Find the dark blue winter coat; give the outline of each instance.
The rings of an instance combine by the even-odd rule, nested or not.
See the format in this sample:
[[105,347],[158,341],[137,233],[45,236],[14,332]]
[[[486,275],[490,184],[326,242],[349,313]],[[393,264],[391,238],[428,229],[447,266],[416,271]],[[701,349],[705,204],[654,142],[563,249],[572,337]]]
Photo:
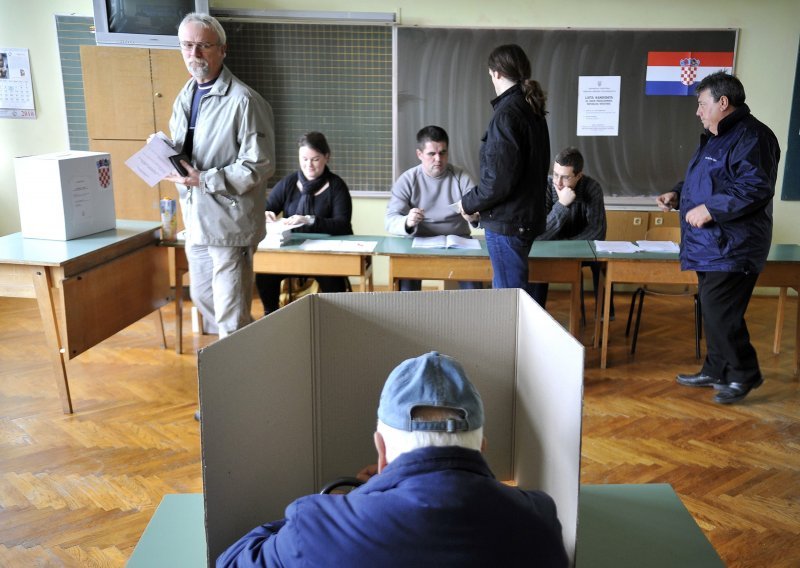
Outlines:
[[[776,137],[770,129],[751,115],[747,105],[743,105],[719,122],[717,136],[707,131],[702,135],[700,144],[689,164],[680,194],[680,202],[682,239],[680,256],[682,269],[700,271],[741,272],[760,272],[763,268],[771,245],[772,229],[772,202],[777,175],[780,150]],[[702,227],[692,227],[684,220],[687,212],[704,203],[713,220]]]
[[505,485],[496,480],[479,452],[458,447],[427,447],[402,454],[365,484],[346,495],[311,495],[298,499],[286,509],[286,519],[255,528],[219,557],[217,567],[239,566],[276,567],[379,567],[383,568],[427,566],[463,568],[495,566],[512,567],[566,567],[568,563],[555,504],[548,495],[537,491],[527,491]]

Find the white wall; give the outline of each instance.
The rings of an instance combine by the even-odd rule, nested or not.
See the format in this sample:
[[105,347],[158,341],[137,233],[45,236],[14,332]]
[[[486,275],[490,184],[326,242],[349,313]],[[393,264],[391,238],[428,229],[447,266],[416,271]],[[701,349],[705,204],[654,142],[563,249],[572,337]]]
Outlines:
[[[384,2],[379,0],[211,0],[211,7],[340,11],[377,11],[398,12],[403,25],[495,27],[655,28],[740,28],[736,71],[747,89],[748,103],[756,116],[772,128],[785,153],[799,35],[800,3],[796,0],[771,0],[767,2],[732,0],[719,4],[705,4],[687,0],[660,1],[608,0],[591,3],[578,0],[503,0],[475,3],[458,0]],[[18,0],[0,0],[0,46],[29,48],[37,114],[37,120],[0,120],[0,235],[19,230],[12,156],[64,150],[68,147],[64,107],[53,14],[92,15],[91,0],[31,0],[21,6]],[[774,243],[799,243],[800,233],[796,220],[800,215],[800,202],[781,202],[782,166],[776,193]],[[362,234],[383,234],[384,198],[357,198],[355,202],[353,223],[355,231]],[[379,284],[386,279],[384,265],[379,262],[376,268]]]

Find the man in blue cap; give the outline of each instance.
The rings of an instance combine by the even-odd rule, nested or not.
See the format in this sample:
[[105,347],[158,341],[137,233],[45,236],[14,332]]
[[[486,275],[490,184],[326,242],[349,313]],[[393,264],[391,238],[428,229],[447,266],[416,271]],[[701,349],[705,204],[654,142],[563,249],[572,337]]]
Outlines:
[[378,411],[378,425],[374,437],[379,462],[365,475],[369,481],[346,495],[310,495],[297,500],[286,509],[286,519],[256,527],[219,557],[216,566],[426,566],[449,567],[522,566],[563,567],[568,563],[554,501],[546,493],[510,487],[496,480],[482,456],[484,415],[481,398],[456,359],[434,352],[404,361],[392,371],[382,391]]

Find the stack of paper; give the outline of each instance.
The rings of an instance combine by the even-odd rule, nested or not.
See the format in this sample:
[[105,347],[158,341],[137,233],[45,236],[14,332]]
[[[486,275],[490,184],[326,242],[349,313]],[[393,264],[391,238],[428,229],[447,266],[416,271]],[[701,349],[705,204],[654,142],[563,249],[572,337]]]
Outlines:
[[481,250],[480,241],[471,238],[454,235],[440,235],[429,237],[415,237],[412,243],[412,248],[447,248],[470,249]]
[[641,240],[636,242],[642,251],[651,252],[679,253],[680,249],[678,244],[672,241],[655,241]]
[[291,230],[301,225],[290,225],[283,219],[279,219],[278,221],[266,223],[267,233],[266,237],[259,243],[257,248],[278,248],[290,240],[291,239]]
[[606,241],[596,240],[594,241],[596,252],[607,253],[634,253],[640,250],[634,243],[627,241]]
[[336,239],[307,239],[298,247],[302,250],[307,251],[338,252],[371,253],[376,247],[377,241],[336,240]]

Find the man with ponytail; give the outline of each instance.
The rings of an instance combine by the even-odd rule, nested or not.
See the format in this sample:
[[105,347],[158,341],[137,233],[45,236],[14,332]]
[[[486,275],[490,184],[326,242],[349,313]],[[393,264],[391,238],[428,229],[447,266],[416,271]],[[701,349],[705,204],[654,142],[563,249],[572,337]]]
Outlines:
[[545,95],[539,83],[531,78],[531,64],[522,48],[514,44],[498,46],[490,55],[488,61],[489,73],[497,95],[491,102],[494,113],[483,138],[480,153],[480,183],[463,197],[460,203],[461,212],[480,220],[485,230],[487,248],[493,266],[493,288],[528,288],[528,256],[534,239],[545,230],[547,178],[550,161],[550,144],[548,127],[545,118]]

